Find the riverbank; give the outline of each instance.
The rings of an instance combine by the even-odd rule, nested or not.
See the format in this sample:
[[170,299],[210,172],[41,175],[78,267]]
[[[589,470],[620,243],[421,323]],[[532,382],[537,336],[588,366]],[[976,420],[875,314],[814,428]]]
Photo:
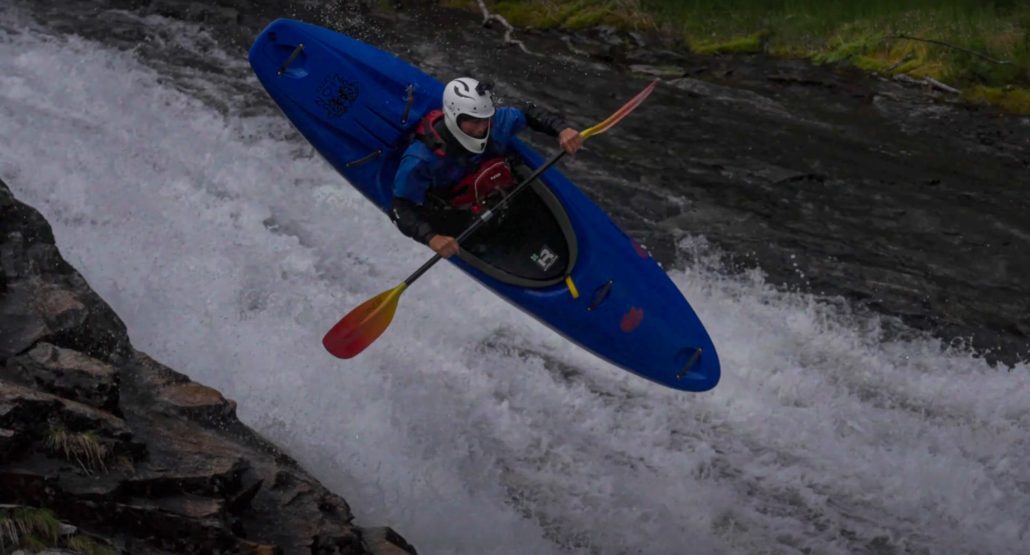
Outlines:
[[[504,95],[562,109],[571,122],[590,122],[593,115],[577,108],[611,102],[612,95],[629,95],[639,79],[659,77],[665,82],[632,121],[578,158],[590,162],[565,168],[631,236],[647,246],[658,260],[674,267],[692,255],[679,249],[676,241],[685,235],[702,235],[738,265],[759,267],[770,282],[787,289],[849,299],[857,309],[880,313],[1008,366],[1027,360],[1030,346],[1023,291],[1026,260],[1018,246],[1025,243],[1025,193],[1016,177],[1028,167],[1027,118],[963,102],[959,95],[910,76],[872,77],[855,68],[761,55],[707,56],[671,48],[661,35],[594,27],[579,31],[521,29],[513,34],[532,54],[504,44],[499,24],[483,30],[479,12],[411,8],[383,16],[422,21],[435,17],[438,33],[394,25],[390,29],[410,36],[385,40],[387,49],[403,52],[408,44],[442,44],[466,56],[451,61],[417,54],[412,61],[441,77],[481,66],[501,86]],[[553,70],[539,64],[540,56],[556,60]],[[533,87],[517,85],[532,75]],[[501,50],[506,63],[492,64]]]
[[[557,2],[553,0],[514,1],[486,2],[488,9],[506,18],[514,27],[573,30],[603,25],[626,31],[661,34],[673,44],[699,54],[763,53],[782,58],[806,59],[818,64],[848,64],[869,72],[890,77],[905,75],[918,79],[932,79],[960,91],[965,101],[996,105],[1014,113],[1030,115],[1030,5],[1013,2],[975,2],[967,0],[886,2],[867,0],[838,4],[803,0],[782,2],[774,6],[753,0],[676,2],[663,0],[582,0],[575,2]],[[478,3],[468,0],[443,0],[443,4],[479,11]]]

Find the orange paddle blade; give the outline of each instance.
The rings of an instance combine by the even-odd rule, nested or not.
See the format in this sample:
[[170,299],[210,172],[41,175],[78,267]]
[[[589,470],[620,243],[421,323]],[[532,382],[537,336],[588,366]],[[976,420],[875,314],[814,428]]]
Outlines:
[[403,283],[396,287],[379,294],[355,308],[338,322],[323,338],[323,344],[327,351],[339,358],[352,358],[361,352],[384,332],[391,322],[395,313],[399,298],[408,285]]
[[579,133],[584,139],[604,132],[623,119],[646,99],[652,92],[655,88],[659,80],[655,79],[639,93],[632,98],[618,110],[606,119],[598,124]]

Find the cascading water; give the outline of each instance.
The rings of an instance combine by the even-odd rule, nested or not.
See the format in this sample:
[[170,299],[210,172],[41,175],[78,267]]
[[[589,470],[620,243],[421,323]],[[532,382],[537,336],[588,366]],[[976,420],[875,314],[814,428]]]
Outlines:
[[208,79],[201,68],[177,66],[173,55],[145,65],[137,55],[78,37],[40,29],[14,9],[0,9],[0,174],[19,198],[39,209],[51,221],[62,253],[126,322],[135,347],[239,401],[241,418],[279,444],[352,505],[360,522],[391,524],[423,553],[488,554],[565,553],[1022,553],[1030,546],[1027,517],[1030,513],[1030,383],[1025,362],[1011,370],[990,368],[981,358],[927,338],[884,340],[879,318],[855,315],[843,301],[777,291],[756,271],[740,275],[723,271],[701,237],[680,242],[698,262],[669,271],[710,330],[723,359],[724,379],[712,393],[680,394],[622,372],[566,342],[444,263],[409,291],[389,332],[359,358],[342,363],[321,350],[320,335],[348,309],[406,276],[429,252],[403,236],[321,160],[270,105],[253,102],[263,93],[243,61],[219,51],[204,29],[153,16],[120,15],[145,27],[174,30],[174,49],[201,50],[224,68],[219,81]]

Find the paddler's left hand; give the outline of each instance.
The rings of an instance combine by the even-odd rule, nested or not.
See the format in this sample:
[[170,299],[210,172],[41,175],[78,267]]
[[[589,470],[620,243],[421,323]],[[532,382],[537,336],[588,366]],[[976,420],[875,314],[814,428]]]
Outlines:
[[559,141],[561,148],[571,155],[574,155],[582,145],[583,139],[579,132],[571,128],[566,128],[559,133]]

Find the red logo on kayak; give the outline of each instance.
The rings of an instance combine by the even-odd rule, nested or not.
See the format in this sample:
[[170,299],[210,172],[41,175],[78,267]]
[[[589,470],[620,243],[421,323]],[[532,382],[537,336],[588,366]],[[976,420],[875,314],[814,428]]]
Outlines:
[[619,328],[625,333],[629,333],[635,330],[639,326],[643,319],[644,315],[644,310],[636,307],[631,307],[630,309],[623,317]]
[[632,246],[638,255],[642,258],[649,258],[650,254],[645,250],[635,241],[631,239]]

